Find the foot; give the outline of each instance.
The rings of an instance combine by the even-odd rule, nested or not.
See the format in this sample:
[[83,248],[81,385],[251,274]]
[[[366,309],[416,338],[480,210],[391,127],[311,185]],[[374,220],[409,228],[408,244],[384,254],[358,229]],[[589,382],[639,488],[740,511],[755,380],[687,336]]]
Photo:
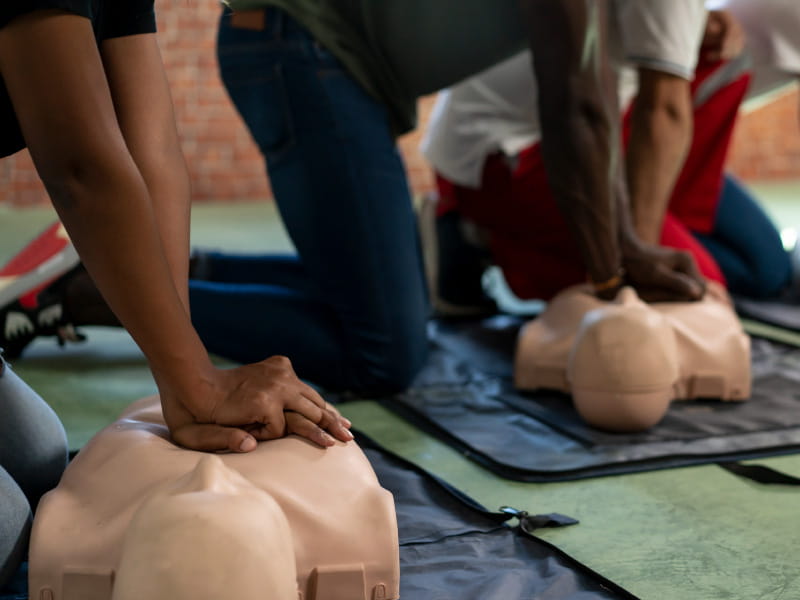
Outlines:
[[66,282],[74,274],[73,270],[36,295],[34,307],[28,308],[24,306],[17,300],[0,309],[0,346],[5,349],[4,355],[10,359],[18,358],[29,344],[37,337],[55,337],[61,347],[68,342],[80,342],[86,340],[86,336],[77,331],[64,307],[63,298],[63,289]]
[[39,336],[56,336],[62,345],[67,341],[78,341],[86,338],[76,332],[64,310],[63,295],[63,281],[80,267],[79,257],[60,222],[49,227],[0,269],[0,346],[5,347],[5,356],[16,359],[32,340]]
[[19,299],[23,305],[32,304],[37,293],[80,263],[80,259],[61,222],[55,222],[0,268],[0,307],[4,307]]

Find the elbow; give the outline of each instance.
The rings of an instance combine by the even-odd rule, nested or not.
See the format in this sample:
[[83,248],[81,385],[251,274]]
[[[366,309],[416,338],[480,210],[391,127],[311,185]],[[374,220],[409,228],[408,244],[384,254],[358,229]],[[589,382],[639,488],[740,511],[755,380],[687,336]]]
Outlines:
[[87,198],[91,177],[89,164],[82,161],[76,157],[66,157],[37,163],[37,169],[54,206],[59,213],[63,211],[75,211],[82,203],[82,199]]
[[36,161],[37,170],[57,211],[62,215],[66,213],[78,213],[103,207],[108,207],[121,190],[130,190],[141,184],[141,179],[135,166],[131,160],[121,156],[90,154],[77,151],[63,156],[49,156]]
[[77,136],[71,131],[51,131],[46,141],[28,144],[38,174],[44,184],[57,211],[63,215],[62,211],[78,212],[98,206],[110,206],[117,197],[126,191],[136,189],[137,181],[142,179],[122,137],[104,130],[88,132],[85,136]]
[[662,149],[669,149],[669,152],[685,156],[689,149],[693,131],[693,114],[690,102],[683,103],[679,101],[649,102],[639,103],[638,99],[633,108],[631,117],[632,131],[631,136],[658,146]]
[[691,104],[688,97],[686,98],[675,98],[659,99],[655,100],[646,98],[637,98],[634,107],[634,114],[644,121],[651,122],[664,123],[680,129],[691,128],[693,121],[693,116]]
[[641,69],[640,74],[640,88],[633,107],[634,117],[648,121],[667,124],[673,127],[691,128],[693,120],[693,109],[689,82],[677,76]]

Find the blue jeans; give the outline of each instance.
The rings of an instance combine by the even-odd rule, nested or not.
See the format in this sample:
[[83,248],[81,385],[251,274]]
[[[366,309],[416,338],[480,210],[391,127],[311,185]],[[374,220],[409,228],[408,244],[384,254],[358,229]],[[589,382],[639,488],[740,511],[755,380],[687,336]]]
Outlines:
[[217,255],[213,257],[210,281],[191,281],[190,288],[194,323],[210,351],[241,362],[257,361],[275,353],[290,357],[299,376],[332,389],[374,393],[393,392],[407,386],[427,356],[426,325],[429,307],[415,220],[403,165],[390,130],[386,108],[366,94],[335,58],[284,12],[268,8],[264,32],[232,28],[227,14],[222,16],[218,40],[218,52],[223,82],[264,156],[278,209],[299,255],[250,257]]
[[789,285],[791,278],[791,265],[789,256],[783,247],[779,233],[756,199],[732,176],[726,175],[718,207],[713,230],[710,234],[694,234],[714,257],[726,278],[729,289],[734,293],[754,298],[764,298],[775,297]]

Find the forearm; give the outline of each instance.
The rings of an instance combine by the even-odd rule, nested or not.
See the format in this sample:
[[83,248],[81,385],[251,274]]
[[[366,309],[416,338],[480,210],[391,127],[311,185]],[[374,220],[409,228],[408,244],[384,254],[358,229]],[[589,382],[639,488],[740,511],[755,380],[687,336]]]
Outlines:
[[161,391],[178,395],[204,378],[211,368],[208,356],[191,324],[162,249],[161,237],[146,185],[131,161],[102,161],[95,161],[91,170],[81,171],[79,175],[44,179],[54,204],[93,279],[111,308],[131,334],[146,356]]
[[177,290],[188,312],[188,280],[190,207],[191,191],[188,171],[181,149],[171,95],[158,45],[154,35],[113,38],[103,43],[101,52],[118,122],[128,149],[146,184],[168,264]]
[[543,120],[549,120],[550,126],[544,128],[542,148],[550,186],[579,248],[590,279],[595,282],[604,282],[615,276],[620,270],[619,231],[619,218],[615,182],[608,174],[615,171],[613,151],[609,150],[615,130],[604,125],[601,120],[588,117],[579,110],[572,111],[563,110],[564,119],[560,124],[555,115],[549,117],[543,114]]
[[606,4],[595,0],[570,0],[563,2],[528,0],[523,2],[530,31],[535,73],[539,90],[539,104],[542,127],[542,152],[551,189],[574,236],[591,279],[603,283],[618,274],[620,266],[615,188],[619,145],[618,116],[614,100],[612,78],[608,66],[605,46]]
[[178,151],[166,153],[162,161],[154,161],[152,155],[144,158],[132,152],[146,185],[153,209],[154,216],[171,276],[178,294],[188,314],[189,310],[188,288],[190,213],[190,188],[189,177],[182,154]]
[[646,74],[642,79],[642,88],[632,110],[631,132],[626,155],[627,179],[635,228],[642,241],[655,244],[659,243],[663,222],[675,183],[681,170],[691,142],[693,125],[691,101],[687,81],[664,74],[660,83],[653,83]]

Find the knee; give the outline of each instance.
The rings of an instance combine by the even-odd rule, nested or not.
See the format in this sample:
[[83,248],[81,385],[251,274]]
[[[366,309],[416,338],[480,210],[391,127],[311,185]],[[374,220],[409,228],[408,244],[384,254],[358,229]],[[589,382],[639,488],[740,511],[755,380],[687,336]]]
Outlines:
[[746,281],[738,282],[730,282],[731,291],[760,299],[767,299],[776,297],[790,284],[792,276],[792,266],[790,256],[781,248],[776,248],[768,257],[764,256],[750,265],[750,271]]
[[782,291],[787,287],[790,282],[790,271],[787,267],[785,271],[777,268],[778,264],[776,266],[761,274],[759,278],[758,290],[755,295],[762,298],[773,298],[779,296]]
[[53,488],[58,482],[66,466],[68,457],[68,446],[65,431],[55,412],[7,366],[0,376],[0,396],[3,400],[3,409],[13,424],[4,434],[10,451],[3,454],[4,466],[27,496],[31,506],[35,507],[41,495]]

